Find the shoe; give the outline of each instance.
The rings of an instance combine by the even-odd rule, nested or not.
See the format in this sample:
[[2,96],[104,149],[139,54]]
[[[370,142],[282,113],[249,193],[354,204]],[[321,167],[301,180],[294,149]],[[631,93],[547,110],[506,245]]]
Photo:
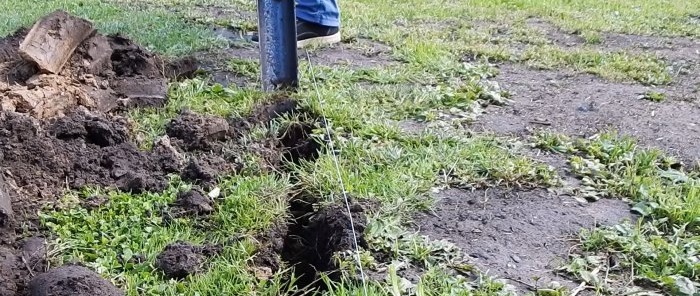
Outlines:
[[[326,45],[335,44],[341,42],[341,37],[339,27],[332,27],[319,25],[301,20],[297,20],[297,47],[302,48],[313,45]],[[259,38],[258,33],[254,33],[251,40],[254,44],[259,42]]]

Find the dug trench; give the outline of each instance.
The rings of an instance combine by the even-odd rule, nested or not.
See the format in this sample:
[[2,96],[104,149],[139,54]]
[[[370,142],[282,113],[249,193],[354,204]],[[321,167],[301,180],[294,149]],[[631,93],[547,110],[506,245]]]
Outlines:
[[[76,265],[51,268],[47,241],[53,237],[42,225],[37,213],[43,210],[60,209],[58,199],[68,192],[94,187],[133,193],[160,192],[167,187],[171,176],[175,175],[195,186],[193,191],[180,193],[169,214],[176,217],[188,215],[203,216],[211,214],[215,207],[202,193],[212,188],[220,177],[237,173],[244,168],[243,153],[256,153],[262,161],[262,167],[273,172],[287,170],[287,164],[316,160],[323,146],[310,135],[319,123],[316,116],[290,99],[278,98],[256,107],[246,118],[225,118],[201,115],[183,109],[166,125],[166,134],[155,140],[151,150],[141,150],[132,133],[132,125],[124,111],[142,107],[158,108],[167,103],[167,80],[193,73],[196,66],[191,58],[169,63],[123,37],[93,34],[78,46],[61,71],[54,74],[46,74],[20,56],[17,45],[29,32],[24,29],[0,41],[0,102],[0,164],[2,181],[0,191],[0,295],[124,295],[122,291],[90,270]],[[318,208],[308,203],[302,207],[296,198],[290,204],[289,221],[280,221],[276,228],[280,230],[261,243],[255,262],[277,272],[283,265],[294,266],[301,285],[309,286],[316,282],[320,273],[334,270],[333,253],[350,248],[348,216],[343,207],[332,205]],[[173,242],[158,256],[156,265],[163,277],[179,279],[191,273],[204,272],[202,263],[219,252],[221,246],[194,246],[184,242]],[[243,136],[256,126],[270,123],[287,114],[300,119],[269,138],[252,143],[243,141]],[[109,204],[109,198],[104,196],[82,196],[82,207],[92,210]],[[52,17],[60,19],[72,18],[58,11]],[[355,207],[353,215],[362,215],[360,208]]]

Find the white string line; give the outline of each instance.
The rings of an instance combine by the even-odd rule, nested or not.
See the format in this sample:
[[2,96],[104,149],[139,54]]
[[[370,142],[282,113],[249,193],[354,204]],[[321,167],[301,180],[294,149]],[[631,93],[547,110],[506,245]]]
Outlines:
[[[308,50],[304,49],[308,63],[308,67],[319,104],[321,115],[324,123],[326,135],[328,138],[328,143],[335,166],[338,181],[341,188],[347,212],[349,217],[353,239],[355,256],[360,273],[364,296],[368,296],[367,284],[359,252],[359,246],[353,218],[348,196],[345,187],[340,168],[339,160],[335,150],[334,142],[331,133],[330,125],[326,116],[325,115],[325,109],[321,95],[318,86],[315,74]],[[332,201],[334,201],[334,197],[331,195]],[[340,149],[337,153],[340,154]]]

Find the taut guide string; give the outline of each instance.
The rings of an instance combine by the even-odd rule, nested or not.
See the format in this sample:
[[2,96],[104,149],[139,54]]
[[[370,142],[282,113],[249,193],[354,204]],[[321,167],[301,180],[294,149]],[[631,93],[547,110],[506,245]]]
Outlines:
[[368,293],[366,279],[359,252],[359,246],[353,217],[347,193],[340,168],[338,154],[340,154],[340,150],[336,153],[335,147],[327,117],[325,115],[325,107],[319,90],[317,81],[310,56],[309,51],[305,49],[306,58],[308,62],[308,69],[311,75],[313,84],[317,97],[320,109],[320,112],[324,123],[326,136],[328,140],[328,144],[332,155],[337,175],[337,178],[342,191],[343,198],[350,221],[353,238],[355,258],[360,272],[361,280],[363,287],[363,292],[364,296],[368,296]]

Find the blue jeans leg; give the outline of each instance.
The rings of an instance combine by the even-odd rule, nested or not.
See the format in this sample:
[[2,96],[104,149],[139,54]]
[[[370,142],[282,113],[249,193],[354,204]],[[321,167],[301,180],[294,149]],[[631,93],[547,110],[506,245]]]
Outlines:
[[296,7],[296,17],[301,20],[325,26],[338,27],[340,24],[340,17],[339,8],[336,0],[297,0]]

